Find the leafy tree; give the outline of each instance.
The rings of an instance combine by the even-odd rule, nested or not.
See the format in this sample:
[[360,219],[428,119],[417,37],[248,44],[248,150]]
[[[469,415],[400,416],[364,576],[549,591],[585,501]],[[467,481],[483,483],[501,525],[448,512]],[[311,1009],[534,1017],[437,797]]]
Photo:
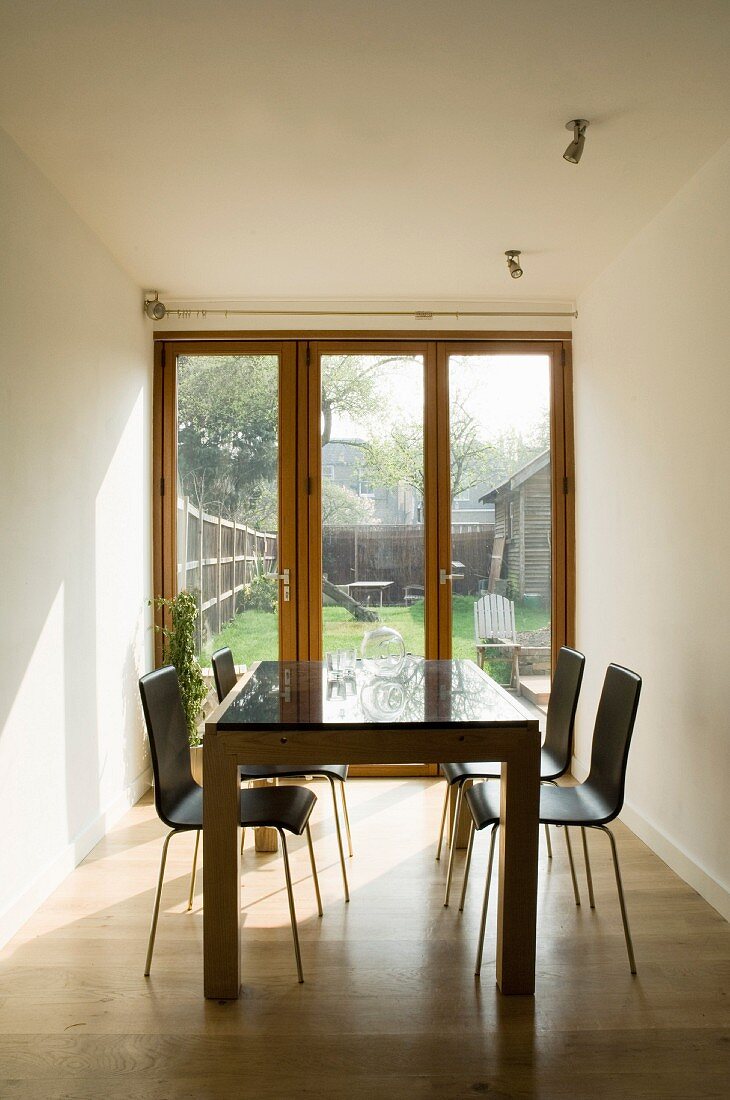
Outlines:
[[[278,364],[275,356],[250,356],[214,355],[210,356],[181,356],[178,360],[178,466],[182,491],[198,506],[261,529],[273,530],[277,524],[278,406]],[[398,357],[363,357],[346,354],[326,357],[322,381],[323,444],[330,441],[334,414],[339,413],[365,419],[377,410],[377,382],[380,369]],[[351,500],[341,494],[330,494],[328,506],[331,522],[364,522],[366,517]]]
[[453,405],[450,420],[450,449],[451,489],[452,499],[483,481],[490,462],[493,448],[490,444],[482,442],[479,436],[479,425],[473,415],[469,413],[461,402],[457,402]]
[[[366,467],[370,478],[387,487],[394,488],[400,483],[408,484],[424,497],[424,483],[423,429],[420,423],[413,422],[392,427],[389,435],[374,442],[366,441],[363,445],[366,457]],[[456,496],[484,480],[492,452],[492,446],[479,440],[479,424],[461,403],[456,403],[451,418],[451,496]]]
[[[277,529],[278,399],[278,364],[275,356],[181,356],[178,362],[178,454],[181,489],[199,506],[264,530]],[[406,483],[423,497],[423,439],[421,422],[399,422],[382,397],[383,368],[400,361],[398,356],[359,356],[346,354],[325,356],[322,372],[322,445],[331,441],[334,417],[343,414],[369,426],[367,439],[361,443],[368,478],[388,488]],[[487,442],[481,436],[479,423],[469,411],[469,395],[456,393],[453,400],[451,423],[451,487],[454,497],[477,484],[496,485],[549,444],[548,412],[531,435],[524,437],[513,430]],[[346,488],[327,481],[323,486],[323,522],[344,525],[372,521],[372,505]]]
[[362,497],[346,486],[324,479],[322,486],[322,525],[339,526],[350,526],[364,524],[370,524],[374,522],[374,506],[372,500]]
[[334,413],[347,413],[354,419],[370,419],[376,410],[377,384],[381,369],[388,364],[401,361],[398,356],[378,357],[366,357],[344,354],[340,356],[329,355],[324,359],[321,382],[322,422],[322,442],[323,446],[331,441],[333,417]]
[[501,483],[550,446],[550,426],[549,409],[545,406],[539,419],[530,430],[523,434],[513,427],[499,434],[493,441],[493,455],[490,464],[488,482],[493,487]]
[[247,523],[260,515],[259,501],[264,501],[264,510],[268,507],[266,486],[275,481],[278,457],[277,435],[278,383],[278,364],[273,356],[195,356],[178,359],[178,460],[182,490],[199,505]]
[[[549,427],[547,411],[538,426],[525,437],[512,429],[487,442],[480,437],[480,425],[461,399],[453,401],[450,425],[451,468],[451,493],[453,498],[477,485],[495,486],[549,446]],[[387,487],[394,488],[401,482],[410,485],[423,497],[424,483],[423,432],[419,422],[394,425],[388,434],[376,441],[366,441],[361,445],[365,453],[368,477]]]

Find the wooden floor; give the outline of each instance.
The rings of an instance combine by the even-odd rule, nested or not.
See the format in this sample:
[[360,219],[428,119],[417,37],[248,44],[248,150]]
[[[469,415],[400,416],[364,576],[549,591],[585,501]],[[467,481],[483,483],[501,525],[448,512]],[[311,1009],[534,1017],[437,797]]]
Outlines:
[[639,973],[629,974],[607,842],[599,833],[591,836],[598,909],[574,905],[562,836],[555,830],[552,868],[541,850],[537,994],[534,998],[500,998],[494,986],[494,907],[491,916],[481,983],[472,976],[487,840],[479,838],[466,912],[458,914],[461,856],[452,907],[441,905],[446,862],[434,862],[434,841],[443,788],[437,780],[369,780],[348,783],[356,858],[349,861],[352,901],[343,902],[328,788],[320,783],[313,830],[323,889],[324,918],[318,919],[304,842],[295,841],[293,866],[306,984],[297,984],[280,856],[245,853],[243,871],[245,995],[236,1003],[208,1003],[202,998],[202,920],[200,891],[192,914],[185,912],[192,837],[173,839],[151,979],[142,978],[146,938],[163,832],[148,798],[135,807],[47,902],[0,956],[0,1093],[2,1097],[184,1100],[211,1097],[283,1098],[466,1097],[674,1098],[730,1097],[730,929],[720,916],[623,827],[617,827]]

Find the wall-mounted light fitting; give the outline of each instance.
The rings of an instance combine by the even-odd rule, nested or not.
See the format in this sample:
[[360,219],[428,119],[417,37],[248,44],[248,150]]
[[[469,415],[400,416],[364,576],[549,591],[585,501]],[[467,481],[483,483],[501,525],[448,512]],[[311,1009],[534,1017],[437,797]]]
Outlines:
[[159,294],[157,291],[149,292],[152,296],[152,298],[145,294],[143,310],[147,317],[153,320],[157,321],[162,319],[166,316],[167,310],[164,304],[159,301]]
[[578,164],[582,155],[585,143],[585,138],[586,130],[589,125],[589,121],[585,119],[575,119],[566,123],[566,130],[573,130],[573,139],[563,154],[563,158],[570,163],[574,164]]
[[519,262],[519,258],[521,254],[520,250],[516,250],[512,249],[505,252],[507,260],[508,269],[512,278],[517,279],[523,276],[523,270]]

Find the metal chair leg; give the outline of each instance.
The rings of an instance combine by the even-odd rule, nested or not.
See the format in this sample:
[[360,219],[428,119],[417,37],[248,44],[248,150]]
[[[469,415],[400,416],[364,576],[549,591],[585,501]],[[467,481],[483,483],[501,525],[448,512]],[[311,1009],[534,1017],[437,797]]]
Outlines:
[[[242,828],[241,833],[241,848],[240,853],[241,857],[243,856],[246,831],[246,828]],[[243,873],[242,860],[241,863],[241,877],[240,882],[243,887]],[[254,835],[255,838],[255,832]]]
[[571,844],[569,834],[568,826],[564,826],[564,831],[572,881],[576,906],[580,906],[581,904],[574,864]]
[[150,972],[155,940],[164,874],[168,848],[171,838],[178,830],[173,829],[166,836],[162,849],[158,881],[153,910],[144,974],[145,977],[149,976]]
[[323,910],[321,898],[316,865],[310,827],[308,823],[306,829],[306,833],[309,850],[311,866],[319,916],[323,916]]
[[441,850],[448,806],[450,787],[449,783],[445,780],[445,794],[440,827],[438,843],[435,860],[440,861]]
[[350,899],[342,837],[336,794],[334,779],[328,775],[332,793],[334,814],[341,866],[344,887],[345,901],[349,902]]
[[191,910],[193,905],[195,885],[197,862],[199,847],[200,836],[201,830],[197,830],[196,834],[190,884],[189,900],[188,902],[187,911]]
[[467,851],[466,856],[462,889],[459,907],[459,911],[463,913],[471,860],[475,833],[475,827],[473,819],[470,822],[470,827]]
[[298,976],[298,980],[300,984],[304,981],[301,961],[301,957],[294,903],[291,876],[286,838],[283,830],[278,830],[281,839],[287,890],[290,914],[296,961]]
[[459,823],[463,797],[463,783],[459,783],[458,788],[454,818],[452,825],[451,836],[444,901],[444,907],[448,907],[451,883],[453,871],[455,852]]
[[586,828],[581,826],[581,831],[587,882],[589,897],[589,902],[591,909],[595,908],[595,902],[592,879],[591,867],[588,848],[587,837],[587,832]]
[[[553,860],[553,855],[549,825],[545,824],[544,826],[545,832],[548,860]],[[554,786],[558,786],[555,780],[549,779],[541,779],[541,784],[548,784]]]
[[482,912],[475,969],[475,977],[480,975],[482,961],[488,906],[496,835],[498,824],[492,825],[490,844],[489,855]]
[[349,855],[352,859],[353,855],[352,840],[348,809],[347,803],[345,782],[341,780],[340,785],[342,801],[348,845]]
[[637,972],[632,941],[629,925],[625,902],[622,882],[615,839],[612,832],[605,826],[595,826],[608,835],[611,846],[618,894],[625,937],[631,972],[634,976]]

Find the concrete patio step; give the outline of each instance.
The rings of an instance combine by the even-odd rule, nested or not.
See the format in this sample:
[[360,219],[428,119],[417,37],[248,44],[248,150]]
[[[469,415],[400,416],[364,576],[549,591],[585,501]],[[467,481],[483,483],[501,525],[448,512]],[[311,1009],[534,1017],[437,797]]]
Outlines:
[[551,682],[549,676],[522,676],[520,679],[520,692],[522,696],[542,708],[546,707],[548,703],[550,695]]

